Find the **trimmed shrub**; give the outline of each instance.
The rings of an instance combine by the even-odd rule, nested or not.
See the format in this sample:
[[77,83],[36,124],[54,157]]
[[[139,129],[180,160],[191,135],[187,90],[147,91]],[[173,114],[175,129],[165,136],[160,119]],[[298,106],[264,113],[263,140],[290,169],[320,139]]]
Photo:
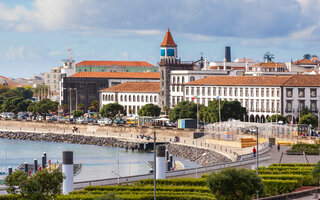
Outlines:
[[312,170],[276,170],[262,169],[264,170],[259,170],[259,174],[291,174],[306,175],[310,175],[311,171]]
[[276,166],[291,167],[313,167],[317,164],[309,163],[276,163],[271,165],[268,167],[272,166]]
[[0,200],[22,200],[21,196],[16,194],[11,194],[7,195],[0,195]]
[[[197,178],[199,179],[193,178],[173,178],[171,179],[165,179],[157,180],[157,184],[160,185],[169,185],[182,186],[180,185],[187,186],[206,186],[206,179],[204,178]],[[153,179],[146,179],[142,180],[139,180],[137,183],[141,185],[153,185]]]
[[290,150],[287,150],[287,154],[302,154],[304,151],[306,154],[307,155],[319,155],[319,145],[315,144],[311,144],[297,143],[299,144],[294,144]]
[[265,190],[268,196],[273,196],[275,195],[289,193],[295,190],[295,189],[298,185],[300,187],[298,181],[296,180],[263,180],[263,184],[265,185]]

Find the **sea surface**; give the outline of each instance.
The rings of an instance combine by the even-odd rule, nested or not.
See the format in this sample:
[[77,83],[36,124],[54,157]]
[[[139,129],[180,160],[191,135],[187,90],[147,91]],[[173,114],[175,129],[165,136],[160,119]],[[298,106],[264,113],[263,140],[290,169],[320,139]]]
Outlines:
[[[9,165],[14,169],[22,163],[28,163],[33,164],[34,159],[37,159],[39,164],[41,164],[41,157],[44,151],[47,155],[47,160],[51,160],[54,164],[58,160],[61,164],[62,158],[62,152],[67,150],[74,151],[74,163],[82,163],[82,168],[79,174],[74,177],[74,181],[85,181],[109,178],[114,178],[118,177],[118,170],[119,172],[119,176],[126,176],[143,174],[148,173],[150,168],[147,161],[153,161],[153,153],[140,152],[136,151],[132,152],[131,150],[127,151],[122,148],[75,144],[60,143],[36,141],[12,140],[0,139],[0,169],[2,170],[7,169]],[[185,168],[195,167],[196,163],[180,158],[174,158],[174,160],[178,160],[184,164]],[[119,166],[118,163],[118,154],[119,156]]]

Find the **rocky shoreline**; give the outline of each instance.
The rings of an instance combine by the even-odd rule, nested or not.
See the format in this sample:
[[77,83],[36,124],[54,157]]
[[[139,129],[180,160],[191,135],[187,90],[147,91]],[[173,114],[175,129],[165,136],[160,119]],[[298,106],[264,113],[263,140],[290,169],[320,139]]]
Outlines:
[[[53,142],[64,143],[81,144],[90,145],[107,146],[116,147],[118,144],[120,148],[134,149],[138,149],[138,144],[135,142],[122,141],[112,137],[99,137],[68,134],[41,133],[20,132],[0,131],[0,138],[5,139],[27,140],[34,141],[40,141]],[[178,144],[171,143],[166,145],[166,149],[168,149],[169,153],[175,156],[190,160],[198,163],[203,166],[220,163],[226,162],[230,162],[231,160],[224,156],[216,152],[204,149],[198,148],[196,156],[196,151],[194,147],[180,145]]]

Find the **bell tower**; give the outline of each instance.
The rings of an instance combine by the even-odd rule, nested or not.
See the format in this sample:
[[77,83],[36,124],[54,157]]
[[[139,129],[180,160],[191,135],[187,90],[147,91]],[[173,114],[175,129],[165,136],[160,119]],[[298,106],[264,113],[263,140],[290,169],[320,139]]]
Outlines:
[[159,62],[160,70],[160,99],[159,97],[160,102],[160,106],[162,109],[163,112],[165,107],[171,108],[170,107],[170,72],[172,68],[177,62],[178,61],[177,56],[177,46],[175,42],[174,41],[169,29],[167,31],[164,39],[160,46],[160,64]]

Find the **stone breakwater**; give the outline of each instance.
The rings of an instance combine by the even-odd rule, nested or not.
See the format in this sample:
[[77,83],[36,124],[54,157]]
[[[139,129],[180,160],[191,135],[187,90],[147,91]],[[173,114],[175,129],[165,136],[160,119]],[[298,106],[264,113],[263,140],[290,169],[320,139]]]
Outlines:
[[[116,147],[118,144],[120,148],[138,149],[138,143],[133,141],[123,141],[116,138],[110,137],[101,137],[87,136],[71,134],[64,134],[42,133],[32,133],[20,132],[0,131],[0,138],[5,139],[27,140],[36,141],[41,141],[63,143],[82,144],[86,145],[90,145],[107,146]],[[169,153],[175,156],[187,159],[198,163],[204,166],[213,164],[226,162],[230,162],[231,160],[224,156],[216,152],[205,149],[200,148],[196,151],[195,147],[186,146],[178,144],[172,143],[166,144],[166,149],[168,149]]]
[[195,147],[186,146],[172,143],[166,145],[166,149],[168,150],[170,154],[196,162],[204,166],[210,165],[227,162],[231,162],[232,160],[216,152],[201,148],[195,149]]

